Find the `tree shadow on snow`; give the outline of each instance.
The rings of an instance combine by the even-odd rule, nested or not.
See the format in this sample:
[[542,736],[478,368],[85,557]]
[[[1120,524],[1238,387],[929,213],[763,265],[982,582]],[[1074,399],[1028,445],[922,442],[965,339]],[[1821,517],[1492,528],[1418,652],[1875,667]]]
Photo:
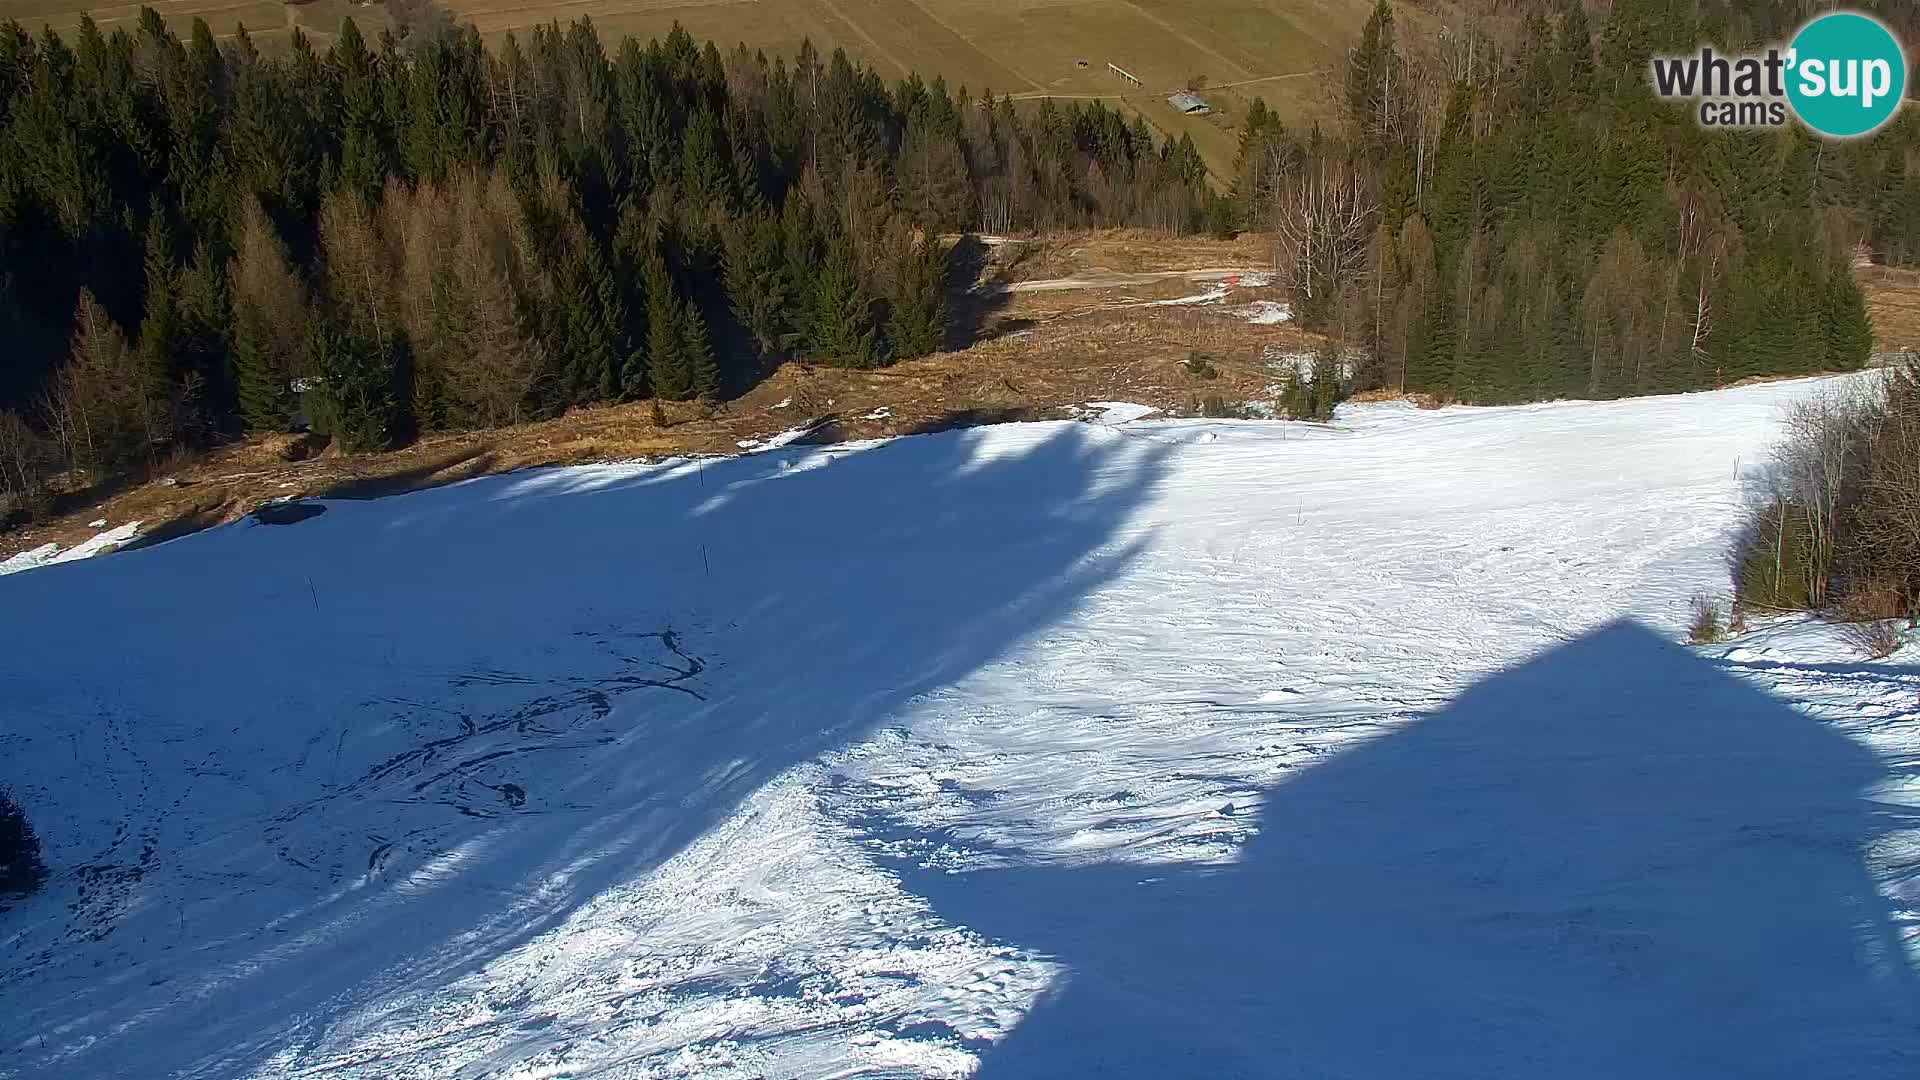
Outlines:
[[[10,915],[0,1007],[16,1037],[0,1045],[0,1071],[77,1076],[245,1076],[292,1050],[325,1054],[344,1022],[377,1026],[390,1003],[436,991],[562,923],[585,903],[679,853],[783,770],[865,737],[914,696],[946,686],[1059,620],[1136,555],[1125,525],[1163,477],[1165,447],[1063,424],[913,438],[843,449],[776,452],[669,468],[563,470],[487,478],[372,504],[341,502],[297,529],[219,528],[172,545],[10,578],[4,605],[37,612],[34,648],[0,655],[0,688],[25,726],[18,766],[57,865],[69,871],[36,907]],[[95,848],[72,838],[93,802],[128,807],[129,820],[102,823]],[[143,619],[115,617],[116,613],[199,612],[156,633]]]
[[1442,711],[1305,771],[1267,793],[1259,831],[1235,865],[1217,868],[1092,865],[909,876],[946,919],[1056,958],[1068,974],[1008,1037],[985,1051],[980,1076],[1433,1077],[1909,1077],[1920,1074],[1920,996],[1885,903],[1863,867],[1862,849],[1886,828],[1893,810],[1862,800],[1884,769],[1868,750],[1631,623],[1616,623],[1479,683]]

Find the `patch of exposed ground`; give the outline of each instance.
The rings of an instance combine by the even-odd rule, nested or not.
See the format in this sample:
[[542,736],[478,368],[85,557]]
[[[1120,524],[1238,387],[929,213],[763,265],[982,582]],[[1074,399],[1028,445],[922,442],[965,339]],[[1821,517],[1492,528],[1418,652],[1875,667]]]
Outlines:
[[1200,270],[1210,268],[1256,268],[1271,264],[1271,241],[1263,235],[1250,233],[1229,239],[1195,235],[1172,240],[1163,234],[1141,229],[1117,229],[1057,234],[1041,238],[1013,240],[992,245],[992,263],[1010,281],[1072,277],[1099,273],[1122,274]]
[[1920,351],[1920,271],[1873,266],[1859,272],[1859,278],[1866,296],[1875,331],[1876,350],[1885,352],[1900,351]]

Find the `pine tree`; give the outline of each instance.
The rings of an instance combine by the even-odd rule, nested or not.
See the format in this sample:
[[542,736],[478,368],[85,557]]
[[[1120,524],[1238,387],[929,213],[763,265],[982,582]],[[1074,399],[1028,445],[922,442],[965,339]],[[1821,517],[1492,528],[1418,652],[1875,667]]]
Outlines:
[[250,199],[242,205],[235,229],[235,252],[227,267],[234,375],[239,411],[248,432],[285,431],[294,406],[290,384],[300,367],[304,347],[302,330],[308,318],[307,292],[289,262],[286,250],[258,202]]
[[809,337],[811,333],[812,305],[812,287],[825,255],[825,247],[819,226],[815,219],[807,198],[797,184],[788,193],[782,208],[781,225],[783,255],[787,266],[787,277],[799,302],[793,327],[801,337]]
[[1286,131],[1280,117],[1267,107],[1263,99],[1256,97],[1249,109],[1239,136],[1230,195],[1235,222],[1247,228],[1260,228],[1267,222],[1275,191],[1288,162]]
[[1594,68],[1592,36],[1582,0],[1566,0],[1557,39],[1553,69],[1559,73],[1559,89],[1562,97],[1575,101],[1582,99],[1592,91]]
[[910,233],[898,242],[892,274],[887,333],[891,354],[896,359],[911,359],[937,351],[942,347],[947,319],[945,292],[948,256],[947,250],[935,236],[917,240]]
[[728,204],[732,199],[730,184],[730,165],[720,124],[710,109],[698,108],[689,119],[682,133],[679,178],[679,195],[701,206],[711,203]]
[[561,280],[555,352],[566,364],[555,384],[559,406],[618,398],[628,357],[624,345],[625,306],[608,264],[597,243],[583,233],[573,237]]
[[1395,125],[1395,81],[1398,77],[1398,59],[1394,44],[1393,11],[1389,0],[1376,0],[1376,5],[1363,29],[1360,43],[1349,55],[1345,86],[1348,113],[1355,130],[1373,138],[1384,138],[1391,134]]
[[377,199],[391,169],[386,139],[385,92],[381,83],[385,72],[381,69],[350,16],[342,21],[340,34],[330,57],[338,71],[341,114],[339,173],[342,184],[368,202]]
[[173,254],[173,234],[157,201],[150,213],[146,232],[144,270],[144,311],[140,326],[140,349],[143,359],[151,367],[154,378],[164,384],[176,378],[180,364],[180,321],[178,309],[178,267]]
[[678,344],[683,358],[682,364],[690,377],[692,395],[707,400],[713,400],[718,396],[721,386],[721,374],[710,346],[706,322],[699,309],[693,302],[689,301],[683,304]]
[[40,840],[24,812],[9,790],[0,787],[0,896],[15,898],[31,894],[40,888],[48,874],[43,858]]
[[783,251],[780,222],[763,210],[733,222],[724,233],[723,267],[725,285],[731,309],[761,355],[770,355],[789,345],[793,335],[789,328],[795,296]]
[[686,322],[683,306],[678,297],[665,259],[655,250],[650,252],[642,265],[646,294],[646,337],[647,371],[653,395],[668,400],[687,400],[697,392],[697,377],[690,364],[683,344]]
[[878,358],[869,302],[860,287],[851,252],[845,242],[834,245],[814,280],[807,341],[810,352],[819,360],[841,366],[861,368],[873,366]]
[[215,430],[228,434],[239,429],[239,405],[231,367],[228,329],[230,308],[223,264],[215,258],[209,245],[203,242],[196,247],[193,260],[178,275],[179,357],[185,375],[198,389],[198,402],[203,420]]
[[1859,369],[1867,363],[1873,350],[1874,330],[1863,294],[1847,266],[1843,265],[1831,272],[1827,288],[1825,318],[1826,322],[1826,346],[1825,369],[1831,371],[1847,371]]
[[237,314],[233,324],[233,352],[240,412],[246,429],[252,432],[285,431],[292,413],[293,403],[289,380],[280,372],[266,340],[267,336],[257,319]]
[[229,197],[229,169],[221,137],[223,62],[210,28],[202,18],[193,19],[188,49],[178,58],[163,87],[168,125],[173,146],[168,178],[179,193],[178,202],[183,225],[203,238],[221,236]]
[[909,122],[895,172],[898,181],[900,202],[911,218],[924,229],[936,233],[958,230],[973,220],[972,194],[973,186],[955,133],[924,122]]
[[357,453],[386,449],[391,445],[396,428],[393,357],[375,340],[354,331],[346,322],[319,316],[307,321],[304,359],[309,378],[308,403],[315,430],[331,436],[348,452]]

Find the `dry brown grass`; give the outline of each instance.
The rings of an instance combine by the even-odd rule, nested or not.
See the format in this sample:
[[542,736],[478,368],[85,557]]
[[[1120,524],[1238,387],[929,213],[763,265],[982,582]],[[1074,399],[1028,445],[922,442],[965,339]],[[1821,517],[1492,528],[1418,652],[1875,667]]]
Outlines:
[[1708,594],[1697,594],[1691,599],[1692,617],[1689,624],[1689,640],[1695,644],[1709,644],[1718,642],[1726,638],[1727,630],[1719,602]]
[[1410,392],[1383,387],[1360,392],[1351,396],[1348,400],[1355,403],[1364,403],[1394,401],[1406,401],[1423,410],[1437,410],[1455,403],[1450,397],[1414,391]]
[[1271,260],[1270,244],[1265,237],[1250,233],[1231,239],[1192,235],[1172,242],[1163,234],[1137,229],[1115,229],[1064,233],[1004,246],[995,251],[995,264],[1007,267],[1010,280],[1020,281],[1077,276],[1093,272],[1127,273],[1228,268],[1252,269],[1267,265]]
[[173,30],[184,39],[196,18],[204,20],[219,40],[232,37],[241,24],[263,49],[284,38],[288,29],[297,23],[304,28],[321,31],[317,43],[324,47],[338,27],[342,14],[352,13],[363,30],[373,37],[387,22],[378,6],[349,5],[345,0],[319,0],[297,8],[274,0],[148,0],[142,3],[97,5],[75,0],[0,0],[0,20],[13,19],[33,33],[45,26],[65,35],[77,29],[83,14],[90,15],[103,33],[135,30],[141,6],[152,7]]
[[1876,349],[1882,351],[1920,351],[1920,270],[1873,267],[1861,271],[1858,278],[1865,293],[1875,332]]

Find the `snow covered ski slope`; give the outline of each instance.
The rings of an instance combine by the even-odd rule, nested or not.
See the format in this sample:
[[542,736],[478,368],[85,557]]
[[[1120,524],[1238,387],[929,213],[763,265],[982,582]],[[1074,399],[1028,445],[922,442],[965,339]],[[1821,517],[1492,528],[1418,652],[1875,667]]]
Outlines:
[[1137,419],[1004,426],[840,447],[781,449],[723,461],[526,472],[375,502],[335,502],[291,525],[240,523],[157,547],[0,578],[0,773],[36,820],[57,875],[46,891],[0,917],[0,1077],[961,1077],[1920,1077],[1920,673],[1913,648],[1879,665],[1856,662],[1815,625],[1780,623],[1710,651],[1676,646],[1694,592],[1725,589],[1725,540],[1786,404],[1815,384],[1780,383],[1685,397],[1495,409],[1348,408],[1334,426]]

